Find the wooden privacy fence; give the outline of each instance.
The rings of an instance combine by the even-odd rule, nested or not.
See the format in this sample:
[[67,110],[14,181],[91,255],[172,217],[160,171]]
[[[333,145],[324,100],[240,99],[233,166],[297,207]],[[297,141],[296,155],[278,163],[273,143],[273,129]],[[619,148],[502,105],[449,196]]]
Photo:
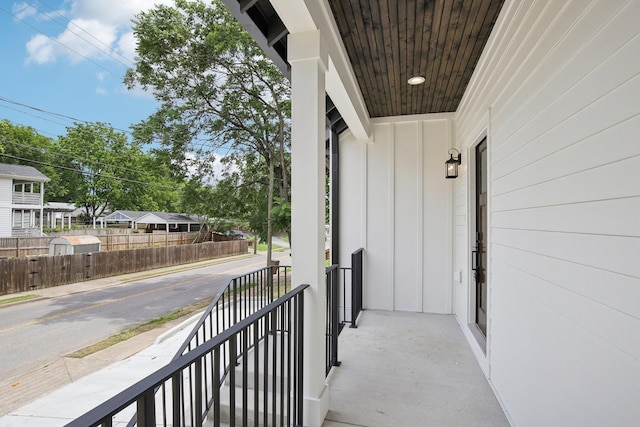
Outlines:
[[[166,233],[159,233],[107,234],[95,236],[102,242],[101,251],[113,251],[153,247],[184,245],[193,243],[198,235],[198,232],[184,232]],[[32,238],[14,237],[0,238],[0,257],[24,257],[32,255],[49,255],[49,244],[53,237],[48,235],[47,237],[36,237]]]
[[207,242],[199,244],[126,250],[111,252],[100,252],[69,255],[6,259],[0,260],[0,295],[58,286],[83,281],[177,265],[248,253],[248,244],[244,239],[224,242]]
[[49,253],[49,242],[53,239],[50,237],[7,237],[3,238],[0,238],[0,257],[23,257],[31,255],[40,255]]
[[200,233],[194,232],[189,233],[185,232],[179,233],[151,233],[96,236],[102,241],[102,251],[111,251],[132,249],[157,246],[171,246],[191,244]]

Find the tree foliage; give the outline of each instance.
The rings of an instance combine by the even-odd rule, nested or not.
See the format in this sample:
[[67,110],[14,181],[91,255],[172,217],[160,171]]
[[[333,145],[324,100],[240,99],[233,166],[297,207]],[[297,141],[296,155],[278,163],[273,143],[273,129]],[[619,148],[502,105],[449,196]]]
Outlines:
[[55,155],[51,151],[53,143],[52,139],[38,134],[36,130],[31,127],[19,125],[15,125],[3,119],[0,123],[0,163],[25,165],[34,167],[52,180],[45,184],[45,202],[52,200],[62,200],[67,193],[65,185],[59,178],[59,169],[55,168],[56,160]]
[[[286,203],[290,200],[289,189],[290,93],[288,82],[224,6],[217,0],[207,4],[203,1],[175,0],[175,7],[160,5],[137,16],[133,28],[138,40],[136,68],[127,71],[125,82],[130,89],[139,86],[151,92],[160,103],[158,110],[149,118],[135,127],[135,135],[142,141],[159,143],[187,168],[196,168],[201,175],[211,172],[214,157],[224,153],[233,153],[237,156],[257,154],[268,168],[254,171],[268,178],[269,170],[273,170],[273,180],[267,180],[267,190],[276,183],[278,197]],[[255,180],[255,176],[243,176],[235,181],[239,192],[245,183]],[[270,219],[271,198],[267,195],[267,215]],[[233,180],[218,184],[229,185]]]
[[173,160],[162,151],[150,150],[144,153],[140,143],[129,141],[124,133],[116,132],[110,125],[99,123],[77,124],[67,128],[67,134],[55,140],[38,134],[34,128],[12,124],[5,120],[0,122],[0,162],[33,166],[52,180],[45,185],[45,201],[69,202],[86,209],[89,217],[96,218],[106,210],[120,209],[154,211],[176,211],[179,207],[179,192],[183,185],[183,177],[173,165]]

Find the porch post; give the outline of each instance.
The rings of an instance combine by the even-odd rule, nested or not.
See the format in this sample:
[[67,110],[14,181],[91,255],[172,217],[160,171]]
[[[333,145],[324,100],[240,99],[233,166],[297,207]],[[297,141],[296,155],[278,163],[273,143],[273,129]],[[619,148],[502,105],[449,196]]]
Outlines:
[[322,42],[319,31],[292,34],[288,36],[288,58],[291,65],[292,134],[292,279],[295,284],[307,284],[311,287],[306,291],[304,313],[304,408],[304,426],[321,426],[328,409],[329,393],[325,378],[325,312],[326,296],[325,273],[325,196],[325,73],[327,69],[328,57]]

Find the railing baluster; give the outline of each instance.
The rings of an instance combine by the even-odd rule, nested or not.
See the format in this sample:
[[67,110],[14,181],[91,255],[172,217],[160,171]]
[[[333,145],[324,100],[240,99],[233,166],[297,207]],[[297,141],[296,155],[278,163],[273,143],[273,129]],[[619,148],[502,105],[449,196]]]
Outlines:
[[195,376],[195,412],[194,417],[195,419],[193,425],[196,426],[202,426],[203,404],[202,396],[203,382],[202,377],[203,373],[203,369],[202,358],[197,358],[194,364]]
[[[292,304],[291,300],[286,302],[287,312],[287,375],[286,392],[286,396],[291,396],[291,388],[292,384],[291,373],[292,363],[291,365],[292,349],[292,329],[291,308]],[[286,399],[286,407],[287,423],[290,424],[291,422],[291,399]]]
[[280,425],[284,427],[284,389],[285,389],[284,385],[285,375],[284,377],[285,361],[285,336],[284,338],[285,330],[284,307],[280,306],[277,310],[279,314],[280,326],[280,358],[279,356],[280,365],[279,369],[280,385],[279,389],[281,398],[280,399]]
[[253,325],[254,333],[253,341],[254,357],[254,376],[253,380],[254,400],[254,422],[256,425],[259,424],[259,393],[260,389],[259,384],[259,357],[260,353],[259,348],[259,338],[261,334],[259,332],[259,322],[255,322]]
[[270,425],[276,426],[277,414],[276,410],[277,406],[277,398],[276,400],[277,392],[277,382],[276,378],[277,368],[277,314],[278,310],[277,309],[269,313],[271,325],[272,341],[271,379],[272,387],[271,409],[272,415],[272,424]]
[[237,356],[237,348],[236,335],[232,335],[228,342],[230,354],[229,358],[232,362],[229,366],[229,391],[230,395],[229,404],[229,410],[230,426],[235,427],[236,409],[236,396],[235,392],[236,386],[236,376],[235,363]]
[[155,427],[155,401],[154,390],[150,389],[140,396],[137,401],[137,425],[141,427]]
[[248,425],[248,365],[247,361],[248,345],[248,330],[243,329],[242,342],[242,407],[242,425],[244,426]]
[[172,381],[172,412],[173,426],[177,426],[181,425],[180,421],[180,417],[183,412],[181,403],[182,401],[182,373],[178,372],[173,375],[171,379]]
[[263,422],[265,426],[268,426],[268,410],[269,406],[268,385],[269,357],[269,350],[270,332],[268,326],[268,316],[265,316],[263,320],[264,324],[264,337],[263,341],[264,345],[263,366],[263,401]]
[[220,427],[220,419],[221,405],[220,398],[221,378],[220,351],[220,347],[216,347],[214,350],[214,372],[213,379],[214,383],[213,396],[214,401],[213,410],[213,421],[214,427]]

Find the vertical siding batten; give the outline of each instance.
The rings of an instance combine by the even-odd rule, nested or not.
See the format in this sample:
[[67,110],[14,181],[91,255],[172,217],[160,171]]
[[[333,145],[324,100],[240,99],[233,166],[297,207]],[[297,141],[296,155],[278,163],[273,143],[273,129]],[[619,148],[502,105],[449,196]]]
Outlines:
[[425,141],[424,122],[418,122],[416,128],[416,155],[415,159],[416,177],[416,189],[415,193],[416,201],[416,236],[419,236],[416,240],[416,276],[417,280],[416,293],[415,297],[418,305],[417,312],[424,312],[425,308],[424,303],[424,296],[425,270],[423,261],[425,250],[424,246],[425,244],[425,226],[424,222],[425,209],[424,202],[425,198],[424,193],[424,182],[425,178],[424,169],[424,147],[429,141]]

